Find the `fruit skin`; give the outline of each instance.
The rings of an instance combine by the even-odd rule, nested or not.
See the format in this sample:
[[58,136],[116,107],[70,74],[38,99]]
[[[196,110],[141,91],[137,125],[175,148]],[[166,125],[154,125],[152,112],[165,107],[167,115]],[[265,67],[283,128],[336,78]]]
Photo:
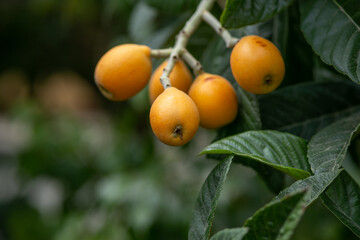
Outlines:
[[159,140],[168,145],[175,146],[183,145],[191,140],[196,133],[199,126],[200,116],[195,104],[187,94],[174,87],[170,87],[158,96],[152,105],[150,111],[150,124],[155,135]]
[[109,99],[115,101],[120,101],[125,100],[135,95],[145,87],[150,78],[152,67],[150,55],[151,49],[147,46],[132,44],[122,44],[112,48],[101,57],[96,66],[95,71],[95,80],[96,84],[104,96]]
[[247,91],[256,94],[266,94],[276,89],[282,82],[285,72],[285,67],[283,59],[280,52],[273,43],[261,37],[253,35],[244,37],[236,44],[231,53],[230,62],[233,75],[241,87]]
[[198,76],[195,80],[190,89],[188,93],[191,98],[195,103],[199,111],[200,115],[200,125],[205,128],[212,129],[221,127],[232,122],[235,118],[237,114],[238,110],[238,105],[236,93],[232,85],[224,78],[218,75],[205,73]]
[[[188,91],[192,82],[192,74],[184,63],[184,62],[180,60],[180,61],[176,62],[176,63],[169,76],[170,82],[172,87],[174,87],[184,92]],[[148,90],[150,103],[152,104],[154,101],[164,90],[163,86],[161,85],[160,78],[163,72],[163,70],[166,66],[168,61],[166,59],[154,72],[151,77]]]

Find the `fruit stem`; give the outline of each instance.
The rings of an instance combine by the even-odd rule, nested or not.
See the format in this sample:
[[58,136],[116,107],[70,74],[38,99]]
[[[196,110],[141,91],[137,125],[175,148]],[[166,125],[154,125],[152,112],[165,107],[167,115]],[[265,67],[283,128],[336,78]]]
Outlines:
[[161,75],[160,80],[165,90],[171,86],[169,76],[176,62],[180,58],[181,52],[185,49],[187,44],[190,37],[200,24],[202,20],[204,11],[211,9],[213,5],[215,0],[201,0],[195,12],[185,24],[183,28],[179,33],[177,37],[175,45],[171,53],[166,67],[164,68],[162,76]]
[[168,57],[170,56],[173,49],[172,48],[169,48],[165,49],[152,49],[150,53],[150,56],[156,58],[163,58]]
[[184,49],[181,55],[181,56],[188,65],[192,68],[195,75],[196,76],[197,76],[204,72],[201,64],[198,60],[194,58],[194,56],[189,53],[186,49]]
[[209,24],[216,32],[216,33],[222,37],[226,44],[226,47],[229,48],[234,47],[239,40],[240,39],[231,36],[230,32],[228,31],[223,27],[222,27],[220,22],[208,11],[204,11],[202,15],[203,20]]

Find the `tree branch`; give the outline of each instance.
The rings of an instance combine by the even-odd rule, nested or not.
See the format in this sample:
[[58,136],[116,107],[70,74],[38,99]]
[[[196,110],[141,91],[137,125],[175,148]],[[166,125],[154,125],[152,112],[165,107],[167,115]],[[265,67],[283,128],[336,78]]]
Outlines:
[[151,58],[152,57],[159,58],[169,57],[172,51],[172,48],[168,48],[166,49],[152,49],[150,53]]
[[240,40],[237,38],[232,37],[230,33],[226,29],[222,27],[219,21],[208,11],[204,11],[202,16],[203,20],[209,24],[217,33],[219,35],[223,38],[226,44],[226,47],[230,48],[234,46]]
[[202,0],[199,4],[196,10],[187,22],[177,37],[175,45],[168,60],[167,66],[165,67],[162,75],[160,78],[160,80],[165,90],[166,89],[171,86],[169,76],[176,62],[180,58],[181,52],[185,49],[187,44],[190,37],[199,25],[201,23],[203,14],[205,11],[210,9],[213,5],[215,0]]
[[200,62],[196,59],[186,50],[184,50],[181,56],[188,65],[192,68],[195,75],[196,76],[201,75],[199,74],[203,73],[203,68]]

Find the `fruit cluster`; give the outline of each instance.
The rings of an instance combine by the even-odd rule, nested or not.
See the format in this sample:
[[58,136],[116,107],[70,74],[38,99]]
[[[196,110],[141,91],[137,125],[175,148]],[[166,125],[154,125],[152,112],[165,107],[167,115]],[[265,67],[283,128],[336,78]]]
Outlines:
[[[126,100],[140,92],[149,83],[149,98],[152,105],[150,111],[150,122],[153,132],[159,140],[166,144],[174,146],[183,145],[191,140],[197,131],[199,126],[210,129],[215,129],[231,123],[236,117],[238,110],[238,101],[235,89],[226,79],[218,75],[203,72],[198,75],[194,81],[191,73],[184,62],[179,59],[175,64],[169,76],[171,87],[164,89],[160,79],[167,62],[163,62],[152,74],[151,51],[150,47],[133,44],[123,44],[113,48],[104,54],[96,65],[95,74],[95,82],[99,89],[106,98],[116,101]],[[284,76],[285,69],[283,60],[279,51],[273,43],[261,37],[252,35],[241,38],[232,51],[230,59],[230,65],[234,77],[242,88],[254,94],[266,94],[276,89],[280,84]]]

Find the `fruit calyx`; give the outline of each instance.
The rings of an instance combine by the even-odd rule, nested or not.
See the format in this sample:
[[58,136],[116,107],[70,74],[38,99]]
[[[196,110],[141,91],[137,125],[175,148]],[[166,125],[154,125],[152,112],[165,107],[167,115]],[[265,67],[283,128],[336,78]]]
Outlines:
[[183,130],[182,125],[176,125],[173,131],[173,137],[175,138],[180,137],[181,141],[183,138]]
[[272,85],[273,80],[272,79],[271,75],[266,75],[264,79],[264,85],[265,85],[269,86]]

